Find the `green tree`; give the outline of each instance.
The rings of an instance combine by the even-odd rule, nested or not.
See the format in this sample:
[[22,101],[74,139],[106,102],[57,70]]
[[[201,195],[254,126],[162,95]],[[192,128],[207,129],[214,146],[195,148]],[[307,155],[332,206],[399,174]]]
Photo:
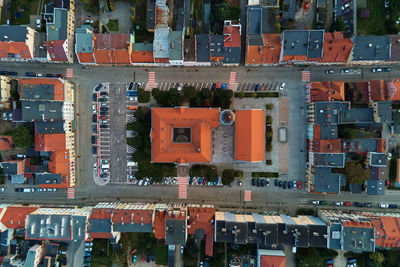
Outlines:
[[213,104],[214,107],[220,107],[224,109],[229,109],[232,103],[233,93],[233,91],[231,90],[224,90],[219,88],[214,91]]
[[349,182],[357,184],[362,184],[369,179],[370,175],[369,171],[368,170],[363,168],[363,167],[360,163],[350,162],[345,164],[345,168],[346,180]]
[[235,178],[235,171],[232,169],[225,169],[222,173],[222,175],[221,180],[224,185],[228,185],[232,183],[233,183],[233,182]]
[[195,87],[191,86],[186,86],[188,87],[183,88],[183,93],[185,98],[189,100],[190,100],[196,97],[197,95],[197,91]]
[[269,114],[267,117],[266,115],[266,122],[267,124],[271,124],[272,122],[272,118]]
[[267,110],[272,110],[274,108],[274,104],[270,103],[271,104],[267,104],[266,107]]
[[138,91],[138,102],[141,103],[148,103],[150,100],[150,93],[149,91],[145,91],[143,88],[139,88]]
[[6,135],[11,135],[14,143],[17,148],[21,148],[26,149],[32,147],[34,144],[34,137],[29,123],[26,123]]
[[210,89],[206,88],[202,88],[199,95],[204,99],[209,98],[211,97],[211,93]]
[[350,140],[355,138],[356,136],[356,134],[354,130],[348,127],[339,127],[339,137],[341,138]]
[[225,20],[238,20],[240,16],[240,8],[231,6],[229,5],[224,1],[218,7],[216,11],[216,19],[221,22],[222,22]]
[[375,253],[370,253],[369,256],[369,258],[375,262],[376,263],[382,263],[384,259],[384,257],[383,253],[379,252],[373,252]]

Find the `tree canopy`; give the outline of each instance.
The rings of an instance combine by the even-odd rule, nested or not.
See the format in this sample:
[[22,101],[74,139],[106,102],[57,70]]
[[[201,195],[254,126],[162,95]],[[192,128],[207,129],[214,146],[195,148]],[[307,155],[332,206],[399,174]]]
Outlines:
[[154,88],[152,91],[152,95],[159,105],[163,107],[172,107],[181,106],[183,102],[183,98],[180,93],[176,88],[171,88],[170,90],[166,91],[162,91],[158,88]]
[[350,162],[345,164],[345,172],[347,181],[351,183],[358,184],[362,184],[368,180],[370,176],[370,174],[368,170],[363,168],[362,164],[353,162]]
[[225,185],[229,185],[234,182],[235,176],[235,170],[231,169],[226,169],[222,172],[222,176],[221,179],[223,184]]
[[16,129],[6,135],[11,135],[12,137],[13,142],[17,148],[21,148],[26,149],[32,147],[34,144],[34,137],[29,123],[25,123],[27,124],[22,125]]

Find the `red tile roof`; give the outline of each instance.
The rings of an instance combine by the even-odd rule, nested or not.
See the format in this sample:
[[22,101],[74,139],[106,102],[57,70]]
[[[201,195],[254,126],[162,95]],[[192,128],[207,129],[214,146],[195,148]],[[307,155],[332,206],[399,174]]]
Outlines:
[[53,85],[54,87],[54,97],[52,100],[64,101],[64,84],[58,79],[38,78],[20,78],[19,80],[20,96],[22,92],[22,97],[20,98],[29,97],[33,97],[31,96],[26,96],[24,95],[25,91],[24,89],[28,89],[34,85]]
[[111,234],[113,233],[104,233],[94,232],[90,232],[90,237],[93,239],[111,239],[115,237]]
[[16,206],[11,206],[7,208],[2,218],[1,217],[1,222],[8,228],[16,229],[19,228],[25,228],[25,220],[27,215],[33,212],[39,208],[37,207],[29,207],[14,205]]
[[387,94],[387,100],[398,101],[400,100],[400,81],[399,79],[395,79],[387,82],[387,91],[386,96]]
[[102,50],[95,50],[94,52],[96,60],[96,63],[101,64],[130,64],[130,58],[128,50],[111,50],[106,49]]
[[131,61],[134,63],[154,63],[153,52],[154,51],[132,51],[131,56]]
[[386,85],[384,81],[382,80],[373,80],[371,81],[367,81],[357,82],[355,85],[357,91],[363,95],[362,99],[359,99],[358,94],[354,94],[353,99],[353,101],[358,102],[369,102],[369,94],[371,94],[371,100],[376,101],[381,101],[386,100],[385,91],[386,93]]
[[94,54],[95,53],[77,53],[79,60],[80,63],[93,63],[93,64],[95,63]]
[[0,58],[7,58],[9,53],[10,54],[19,54],[21,58],[27,59],[28,58],[32,58],[32,55],[30,54],[29,47],[23,42],[0,42]]
[[93,208],[90,217],[90,219],[111,219],[111,217],[113,213],[113,209],[111,208]]
[[0,151],[9,151],[11,149],[12,141],[12,136],[1,136],[0,139]]
[[375,240],[376,246],[387,248],[400,248],[400,219],[397,217],[379,217],[379,219],[372,219],[371,222],[375,229]]
[[340,153],[341,151],[341,139],[327,139],[325,140],[314,140],[313,143],[313,150],[314,152],[323,153]]
[[153,218],[153,210],[144,210],[140,209],[136,210],[126,209],[114,209],[112,218],[112,222],[114,223],[135,224],[152,224]]
[[94,46],[95,50],[100,49],[100,50],[104,49],[107,50],[111,49],[120,50],[127,50],[129,46],[129,42],[130,38],[129,34],[123,34],[113,33],[111,34],[95,34],[94,37]]
[[50,151],[65,150],[66,145],[65,140],[65,134],[35,134],[35,150],[38,151]]
[[49,56],[52,61],[68,61],[67,51],[65,51],[64,46],[64,42],[65,44],[66,40],[54,40],[56,41],[51,41],[45,42],[45,46],[47,50]]
[[319,101],[332,101],[332,99],[340,101],[344,101],[345,97],[344,82],[342,81],[330,82],[332,81],[326,81],[324,82],[312,82],[311,96],[311,100],[312,102]]
[[377,151],[375,152],[382,153],[386,153],[386,139],[377,139]]
[[213,244],[214,228],[212,224],[212,221],[214,217],[215,212],[215,208],[193,207],[188,207],[189,218],[188,229],[188,234],[195,235],[198,230],[201,229],[203,230],[206,236],[205,245],[205,254],[208,256],[212,256],[213,252]]
[[[152,117],[151,121],[152,125],[151,133],[152,147],[152,162],[177,162],[181,163],[188,162],[209,162],[211,159],[211,128],[215,128],[219,126],[219,118],[220,112],[218,108],[194,108],[179,107],[175,108],[152,108]],[[172,133],[174,128],[190,128],[191,139],[189,143],[180,142],[173,142],[173,135]]]
[[246,161],[253,162],[264,161],[265,151],[265,115],[264,110],[236,110],[235,135],[235,159],[241,161]]
[[343,38],[343,33],[339,32],[335,32],[331,33],[325,33],[324,38],[323,53],[322,62],[348,62],[350,54],[352,50],[354,44],[352,42],[349,38]]
[[260,266],[263,267],[286,267],[286,257],[284,256],[278,256],[266,255],[262,255],[261,257],[261,261]]
[[313,132],[313,137],[314,141],[316,139],[320,139],[320,133],[321,135],[320,131],[321,127],[320,125],[314,125]]
[[154,225],[153,229],[154,229],[155,238],[158,239],[165,239],[165,226],[166,212],[163,210],[155,210]]
[[246,64],[254,64],[258,65],[265,64],[278,64],[280,59],[281,45],[280,34],[263,34],[263,41],[264,45],[260,48],[259,46],[252,46],[248,45],[247,50],[246,60]]
[[[305,61],[307,60],[307,56],[305,55],[283,55],[282,59],[283,63],[285,61]],[[310,59],[309,61],[311,61]]]
[[224,37],[224,47],[241,47],[240,24],[232,24],[230,25],[224,25],[223,33]]

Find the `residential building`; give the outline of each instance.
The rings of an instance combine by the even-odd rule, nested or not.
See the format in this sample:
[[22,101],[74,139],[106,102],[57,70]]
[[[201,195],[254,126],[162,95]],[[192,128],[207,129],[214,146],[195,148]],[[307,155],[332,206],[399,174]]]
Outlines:
[[13,147],[12,136],[1,136],[0,139],[0,151],[7,151],[11,150],[12,145]]
[[41,261],[43,252],[42,245],[36,244],[33,246],[28,250],[25,262],[25,267],[37,267]]
[[281,250],[275,250],[257,249],[257,266],[260,267],[286,267],[286,257],[283,251]]
[[12,25],[0,25],[0,48],[1,52],[0,54],[0,58],[8,60],[24,61],[33,59],[34,52],[35,32],[33,29],[28,26]]
[[323,82],[312,82],[311,84],[312,86],[310,90],[310,97],[306,100],[310,99],[308,100],[312,102],[319,101],[325,101],[329,102],[334,101],[345,101],[345,93],[344,82],[342,81],[327,81]]
[[15,204],[16,205],[6,206],[8,207],[3,206],[0,215],[0,229],[1,231],[5,231],[7,229],[16,229],[25,228],[26,226],[26,218],[29,214],[33,212],[39,208],[39,206],[33,205],[26,206]]
[[152,127],[151,132],[152,154],[152,162],[173,162],[177,163],[200,162],[211,162],[211,128],[217,128],[219,125],[219,120],[220,112],[219,108],[195,108],[177,107],[175,108],[152,108]]
[[281,51],[281,43],[280,34],[262,34],[262,45],[258,45],[258,43],[254,41],[253,43],[251,39],[247,39],[246,61],[246,65],[274,65],[279,64],[280,55]]
[[154,43],[135,43],[132,45],[131,60],[131,61],[133,65],[137,64],[141,65],[144,63],[154,63],[153,44]]
[[187,240],[187,208],[184,206],[174,205],[176,206],[168,206],[165,217],[165,243],[168,245],[185,245]]
[[89,220],[89,234],[91,239],[102,238],[111,239],[113,243],[118,242],[120,236],[120,232],[114,232],[113,230],[111,218],[112,217],[114,208],[117,204],[99,203],[92,209],[91,214]]
[[154,212],[155,206],[151,204],[129,203],[120,203],[114,207],[112,217],[112,222],[114,231],[119,232],[142,232],[153,233],[154,229],[153,230]]
[[161,27],[156,27],[154,30],[153,53],[154,59],[154,63],[169,63],[169,45],[170,41],[169,40],[169,36],[170,28],[167,26],[159,26]]
[[323,57],[324,35],[324,30],[295,30],[287,31],[287,30],[282,33],[282,46],[280,63],[289,62],[299,62],[312,61],[321,62]]
[[390,60],[391,56],[391,40],[390,36],[383,36],[370,35],[366,36],[354,36],[354,45],[352,53],[352,63],[367,64],[372,64],[384,61]]
[[[323,51],[322,60],[323,63],[330,63],[328,64],[338,63],[342,64],[345,63],[349,63],[351,53],[354,45],[350,38],[344,38],[342,32],[338,32],[328,33],[325,32],[324,37]],[[321,0],[318,1],[321,2]]]
[[88,25],[82,25],[81,28],[76,29],[76,33],[75,38],[76,38],[75,47],[75,52],[77,56],[78,60],[80,64],[89,64],[93,65],[96,63],[94,53],[94,35],[93,31],[92,26]]
[[1,107],[5,108],[9,108],[11,107],[10,103],[11,99],[11,81],[10,77],[6,76],[0,76],[0,105],[2,105]]
[[171,65],[182,65],[183,63],[183,54],[184,34],[182,30],[180,31],[170,31],[169,34],[169,61]]
[[265,115],[264,110],[260,109],[253,109],[249,110],[235,110],[236,117],[235,128],[235,159],[239,161],[258,162],[263,162],[265,157]]
[[111,34],[94,34],[94,53],[95,63],[103,65],[108,64],[131,64],[130,55],[130,51],[133,41],[133,37],[129,34],[124,34],[115,33]]
[[213,224],[215,209],[213,206],[197,205],[187,205],[188,218],[187,233],[190,235],[201,235],[203,232],[205,236],[205,254],[210,257],[213,256],[213,248],[214,228]]

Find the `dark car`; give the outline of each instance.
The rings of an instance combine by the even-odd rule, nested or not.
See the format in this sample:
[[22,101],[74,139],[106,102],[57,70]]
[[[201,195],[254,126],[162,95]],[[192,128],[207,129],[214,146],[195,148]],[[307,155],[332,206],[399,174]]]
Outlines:
[[254,89],[254,91],[257,91],[255,92],[259,91],[260,85],[258,84],[257,83]]
[[93,154],[97,154],[97,147],[95,146],[93,146],[92,149]]
[[32,72],[26,72],[25,75],[31,77],[35,77],[36,75],[36,73]]
[[217,84],[215,83],[213,83],[211,87],[211,90],[214,91],[216,90]]
[[364,205],[362,203],[358,202],[354,202],[353,204],[358,207],[363,207]]
[[96,86],[95,91],[99,91],[102,87],[102,86],[101,82],[100,84]]
[[84,260],[86,261],[90,261],[91,260],[91,256],[84,256]]
[[364,203],[364,207],[372,207],[372,203]]
[[96,136],[92,136],[91,139],[91,143],[94,144],[96,143]]
[[93,125],[93,133],[97,133],[97,125]]
[[151,261],[155,261],[155,256],[153,254],[151,257]]
[[107,107],[100,107],[100,111],[108,111],[109,108]]
[[150,256],[147,256],[146,259],[146,260],[149,264],[150,260]]
[[257,179],[257,187],[260,187],[261,185],[261,181],[258,177]]
[[103,116],[107,116],[108,114],[109,113],[102,111],[104,112],[100,112],[100,115]]
[[398,205],[394,204],[389,204],[389,208],[396,209],[398,208]]
[[132,82],[130,82],[128,89],[128,90],[132,90],[134,83]]
[[67,265],[67,261],[66,257],[62,257],[61,260],[62,265]]
[[283,184],[283,189],[286,189],[287,185],[287,181],[284,181]]
[[102,124],[101,123],[100,128],[108,128],[108,125],[104,124]]
[[382,68],[382,71],[385,72],[390,72],[391,70],[391,68]]
[[45,77],[56,77],[56,75],[54,74],[45,74]]
[[265,187],[265,179],[261,179],[261,186],[264,187]]
[[100,96],[108,96],[108,92],[102,91],[104,92],[100,92]]
[[288,182],[288,189],[291,189],[293,186],[293,182],[289,181],[291,182]]
[[97,116],[98,115],[94,114],[93,113],[92,118],[93,123],[96,123],[97,121]]
[[61,74],[56,74],[56,77],[58,78],[62,78],[65,77]]
[[99,98],[100,103],[101,102],[105,102],[108,101],[108,98],[102,97],[104,98]]
[[8,75],[8,71],[0,71],[0,75]]
[[276,187],[279,186],[279,182],[278,179],[275,179],[274,184]]
[[96,102],[97,100],[97,95],[95,92],[93,95],[93,101]]
[[252,186],[256,186],[256,179],[254,178],[252,178],[251,182]]
[[23,192],[23,188],[15,188],[15,192]]
[[16,72],[8,72],[8,75],[12,76],[16,76],[19,74]]
[[283,181],[279,181],[279,187],[282,187],[283,185]]

